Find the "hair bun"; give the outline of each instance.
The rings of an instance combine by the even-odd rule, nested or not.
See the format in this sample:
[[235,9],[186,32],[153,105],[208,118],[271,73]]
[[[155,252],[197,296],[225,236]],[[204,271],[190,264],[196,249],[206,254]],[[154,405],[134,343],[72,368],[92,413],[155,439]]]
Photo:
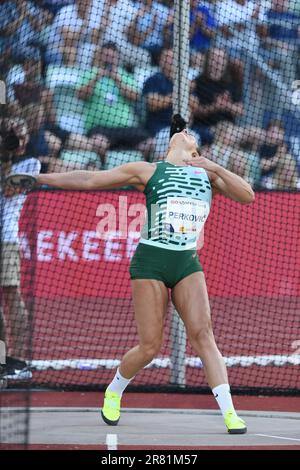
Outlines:
[[170,138],[176,133],[178,133],[185,129],[187,124],[186,122],[180,114],[175,114],[174,116],[173,114],[170,130]]

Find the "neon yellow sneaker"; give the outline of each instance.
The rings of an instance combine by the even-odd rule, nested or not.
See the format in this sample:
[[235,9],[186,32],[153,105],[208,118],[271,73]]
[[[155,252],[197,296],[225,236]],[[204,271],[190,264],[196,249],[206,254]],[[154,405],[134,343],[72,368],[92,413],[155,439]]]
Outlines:
[[224,421],[228,431],[228,433],[233,434],[243,434],[247,432],[247,429],[245,421],[239,417],[237,415],[234,410],[230,410],[225,413]]
[[120,418],[120,413],[121,397],[118,393],[114,392],[107,391],[105,392],[104,403],[103,407],[101,411],[101,415],[105,423],[109,425],[113,426],[117,425]]

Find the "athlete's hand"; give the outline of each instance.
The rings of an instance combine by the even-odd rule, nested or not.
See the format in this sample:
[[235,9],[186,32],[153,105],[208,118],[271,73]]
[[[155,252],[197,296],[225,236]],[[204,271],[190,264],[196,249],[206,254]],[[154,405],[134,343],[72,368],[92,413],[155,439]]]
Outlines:
[[220,166],[202,155],[196,155],[189,158],[183,160],[186,164],[191,166],[203,168],[204,169],[211,172],[216,173],[220,167]]

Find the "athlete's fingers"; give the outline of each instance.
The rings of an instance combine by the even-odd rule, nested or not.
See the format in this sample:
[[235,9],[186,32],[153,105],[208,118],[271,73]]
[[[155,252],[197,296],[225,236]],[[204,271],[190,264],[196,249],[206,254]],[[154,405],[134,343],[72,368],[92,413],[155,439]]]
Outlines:
[[192,166],[200,166],[204,168],[204,167],[209,165],[211,162],[206,158],[202,156],[194,156],[196,157],[182,159],[184,162]]
[[184,162],[191,166],[198,167],[200,167],[206,170],[211,171],[213,172],[217,170],[218,166],[218,165],[207,158],[206,158],[202,156],[196,156],[194,157],[189,159],[184,159]]

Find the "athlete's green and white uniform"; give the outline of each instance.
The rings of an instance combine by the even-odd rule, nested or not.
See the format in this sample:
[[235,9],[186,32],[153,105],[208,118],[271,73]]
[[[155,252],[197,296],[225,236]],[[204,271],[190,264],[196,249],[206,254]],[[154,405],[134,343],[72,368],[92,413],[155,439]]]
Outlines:
[[209,214],[212,197],[212,191],[208,176],[204,169],[187,166],[177,166],[165,161],[158,162],[155,172],[149,180],[145,188],[147,211],[147,220],[142,230],[140,242],[132,259],[130,267],[131,279],[154,279],[163,281],[167,287],[172,288],[183,278],[194,272],[202,270],[196,251],[198,237]]
[[[208,176],[204,169],[185,166],[178,166],[165,162],[160,162],[145,188],[147,207],[147,220],[142,232],[140,242],[131,262],[130,273],[132,279],[154,279],[163,281],[167,287],[172,288],[181,280],[194,272],[202,271],[197,254],[197,240],[210,211],[212,192]],[[105,393],[104,403],[101,413],[103,420],[109,425],[117,425],[120,418],[121,394],[108,388]],[[247,431],[246,423],[237,416],[234,409],[229,409],[223,417],[229,434],[241,434]]]

